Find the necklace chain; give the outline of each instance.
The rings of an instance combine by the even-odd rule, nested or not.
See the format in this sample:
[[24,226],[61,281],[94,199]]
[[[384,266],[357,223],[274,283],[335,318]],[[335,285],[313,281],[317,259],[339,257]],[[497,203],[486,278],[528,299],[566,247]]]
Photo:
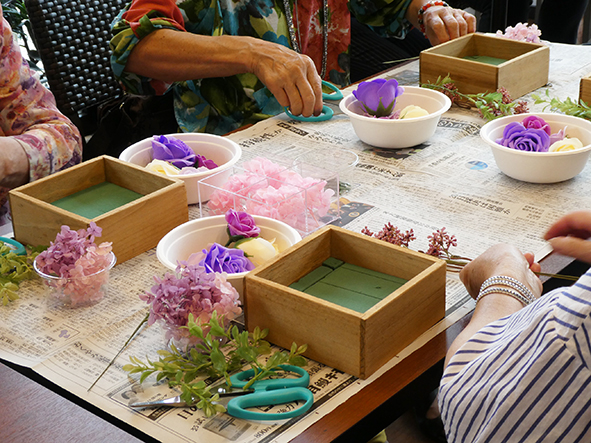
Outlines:
[[[323,0],[323,47],[320,77],[323,79],[326,73],[327,63],[328,37],[328,0]],[[297,29],[292,16],[289,0],[283,0],[288,27],[288,31],[292,47],[296,52],[301,53],[300,42],[296,35],[296,30],[299,36],[299,26]],[[297,15],[297,0],[295,0],[294,7]]]

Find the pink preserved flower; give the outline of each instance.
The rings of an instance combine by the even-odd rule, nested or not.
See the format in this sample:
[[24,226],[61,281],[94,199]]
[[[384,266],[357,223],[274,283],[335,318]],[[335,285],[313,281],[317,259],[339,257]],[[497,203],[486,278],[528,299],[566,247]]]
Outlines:
[[112,248],[111,243],[103,242],[98,246],[94,243],[95,237],[101,236],[102,230],[92,221],[87,230],[72,231],[67,225],[61,226],[61,232],[57,234],[55,241],[50,244],[49,248],[38,255],[36,259],[39,270],[46,274],[64,278],[82,274],[89,275],[105,268],[111,261],[109,254]]
[[426,253],[427,254],[440,258],[447,258],[451,256],[449,249],[457,246],[457,240],[455,235],[451,235],[447,233],[445,227],[436,231],[431,235],[428,236],[429,244],[429,248]]
[[260,233],[260,229],[251,215],[242,211],[236,211],[233,209],[229,209],[226,213],[225,218],[228,225],[228,230],[231,237],[242,236],[240,237],[246,238],[257,237]]
[[91,221],[89,228],[75,231],[64,225],[56,237],[55,241],[50,244],[49,248],[38,255],[35,260],[35,268],[44,279],[44,284],[52,289],[52,296],[72,306],[80,306],[94,303],[104,297],[109,276],[109,270],[115,263],[115,258],[111,251],[112,247],[110,242],[104,242],[97,246],[94,239],[101,236],[103,230]]
[[411,241],[415,240],[416,238],[412,229],[409,230],[403,235],[399,228],[394,226],[388,222],[382,229],[379,233],[374,233],[366,227],[362,229],[361,233],[396,245],[408,248]]
[[541,36],[541,32],[536,24],[528,25],[522,23],[518,23],[513,27],[511,26],[507,27],[504,33],[499,30],[496,33],[497,36],[519,41],[535,43],[541,43],[540,36]]
[[525,128],[530,129],[539,129],[544,130],[550,137],[551,133],[551,130],[549,125],[543,119],[535,115],[531,115],[523,119],[522,123]]
[[174,339],[181,348],[196,344],[199,339],[190,335],[188,330],[182,327],[187,325],[189,314],[193,315],[196,321],[205,322],[209,321],[214,311],[221,317],[226,325],[243,311],[239,306],[239,295],[233,286],[227,281],[225,273],[207,273],[203,266],[181,263],[177,268],[175,273],[166,273],[163,278],[154,277],[155,283],[151,290],[139,296],[150,306],[148,325],[159,323],[166,329],[166,339]]
[[243,164],[244,172],[232,175],[225,183],[222,189],[215,190],[207,204],[211,214],[225,214],[229,209],[244,210],[250,214],[264,216],[282,221],[303,232],[309,232],[323,225],[321,218],[327,215],[330,209],[331,199],[335,195],[335,191],[326,188],[328,182],[312,177],[304,177],[293,169],[283,167],[265,158],[258,157]]

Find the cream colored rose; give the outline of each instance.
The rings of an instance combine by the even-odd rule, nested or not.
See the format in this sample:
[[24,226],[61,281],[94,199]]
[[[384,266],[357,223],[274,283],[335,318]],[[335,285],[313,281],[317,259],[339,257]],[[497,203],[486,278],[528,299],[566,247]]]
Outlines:
[[257,236],[256,238],[246,239],[237,243],[236,247],[244,251],[250,261],[256,266],[258,266],[273,258],[278,252],[274,246],[273,243]]
[[179,169],[172,165],[166,161],[156,159],[152,161],[147,165],[146,164],[146,169],[155,172],[170,176],[174,176],[179,175]]
[[402,110],[400,114],[400,119],[404,119],[422,117],[430,114],[424,109],[418,106],[414,105],[409,105],[402,109]]
[[548,152],[562,152],[574,150],[582,148],[583,146],[582,142],[576,137],[570,138],[566,137],[562,140],[556,141],[549,147]]

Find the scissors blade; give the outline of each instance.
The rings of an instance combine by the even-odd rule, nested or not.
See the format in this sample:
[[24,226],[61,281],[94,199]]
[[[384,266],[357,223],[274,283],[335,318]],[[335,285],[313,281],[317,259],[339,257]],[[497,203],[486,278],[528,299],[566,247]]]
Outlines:
[[133,408],[154,407],[160,406],[177,407],[183,407],[190,406],[178,396],[172,397],[153,401],[143,402],[134,402],[129,404],[128,406]]
[[336,115],[343,114],[343,112],[340,108],[339,103],[340,105],[341,100],[335,101],[329,101],[325,100],[324,102],[323,100],[323,104],[333,110],[333,115]]
[[218,394],[220,398],[229,397],[233,397],[250,394],[255,392],[254,389],[248,389],[244,390],[244,389],[234,387],[227,384],[222,384],[211,389],[212,394]]

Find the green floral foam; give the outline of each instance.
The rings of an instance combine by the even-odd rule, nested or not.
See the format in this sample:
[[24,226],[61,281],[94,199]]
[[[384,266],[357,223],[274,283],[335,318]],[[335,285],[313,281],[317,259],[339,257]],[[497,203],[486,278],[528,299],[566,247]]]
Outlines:
[[363,313],[385,298],[404,284],[407,280],[347,263],[330,257],[323,264],[289,286],[292,288],[358,312]]
[[143,196],[143,195],[109,182],[103,182],[58,200],[52,203],[53,205],[83,217],[91,219],[118,208]]
[[471,56],[466,56],[462,59],[474,61],[478,62],[492,65],[497,66],[507,61],[508,60],[504,59],[493,57],[481,55],[469,55]]

